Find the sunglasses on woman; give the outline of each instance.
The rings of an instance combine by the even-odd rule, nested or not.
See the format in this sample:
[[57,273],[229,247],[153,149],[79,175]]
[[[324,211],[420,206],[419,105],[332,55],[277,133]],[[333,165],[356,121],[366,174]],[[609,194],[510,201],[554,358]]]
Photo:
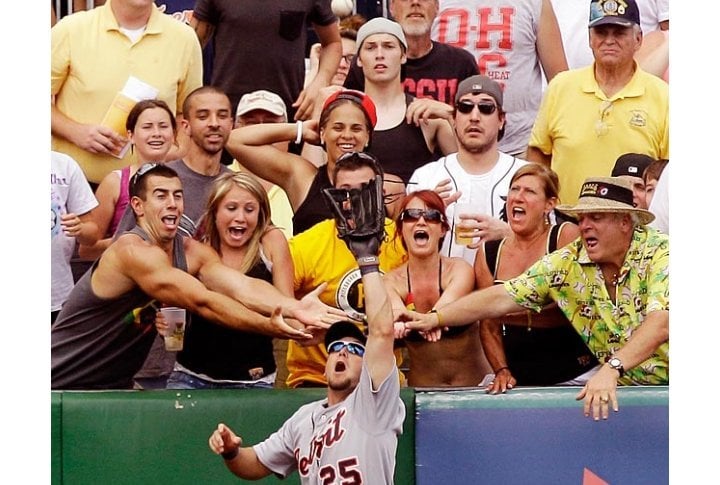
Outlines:
[[343,348],[347,348],[349,353],[363,358],[365,351],[365,347],[361,344],[357,342],[345,341],[339,340],[333,342],[328,345],[327,349],[328,353],[334,353],[342,351]]
[[481,101],[477,103],[467,100],[463,100],[457,102],[455,106],[457,110],[461,113],[466,114],[470,114],[476,105],[481,114],[487,115],[491,115],[497,110],[497,106],[490,101]]
[[421,209],[405,209],[400,216],[400,220],[405,221],[417,221],[422,217],[428,222],[442,222],[444,219],[444,215],[439,210],[435,209],[429,209],[425,210]]

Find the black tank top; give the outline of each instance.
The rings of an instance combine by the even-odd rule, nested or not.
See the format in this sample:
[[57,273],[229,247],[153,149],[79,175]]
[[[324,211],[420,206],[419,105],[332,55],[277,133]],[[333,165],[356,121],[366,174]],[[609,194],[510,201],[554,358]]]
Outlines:
[[315,176],[306,197],[294,213],[293,218],[293,235],[296,235],[310,228],[319,222],[332,217],[332,213],[326,204],[322,193],[322,189],[332,187],[327,171],[327,165],[322,165]]
[[[258,379],[275,371],[276,367],[273,354],[272,338],[261,334],[235,330],[204,318],[193,313],[191,323],[187,328],[183,350],[177,353],[177,362],[194,373],[203,374],[217,380],[245,381]],[[261,258],[246,274],[272,283],[272,274],[267,268]]]
[[[508,365],[519,386],[545,386],[552,385],[573,379],[596,366],[598,362],[581,337],[568,320],[561,316],[565,322],[562,326],[550,328],[536,328],[513,325],[503,325],[502,339]],[[496,284],[504,283],[497,278],[497,269],[503,240],[487,241],[485,247],[486,261]],[[556,250],[562,223],[552,227],[548,235],[546,246],[546,255]]]
[[[406,185],[414,171],[418,168],[430,162],[437,160],[442,154],[434,153],[429,150],[421,128],[412,124],[405,123],[404,118],[398,125],[390,129],[373,132],[371,146],[367,151],[376,156],[385,172],[399,176]],[[413,96],[405,94],[407,107],[414,100]]]

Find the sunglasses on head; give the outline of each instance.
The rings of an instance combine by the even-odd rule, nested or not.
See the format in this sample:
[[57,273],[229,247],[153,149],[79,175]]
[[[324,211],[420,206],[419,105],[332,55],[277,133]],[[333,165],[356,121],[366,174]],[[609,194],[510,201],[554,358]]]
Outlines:
[[130,187],[134,186],[142,176],[159,165],[156,163],[146,163],[141,166],[133,176],[130,181]]
[[488,115],[493,114],[497,110],[497,106],[493,102],[485,100],[477,103],[467,100],[462,100],[457,102],[455,106],[457,110],[461,113],[466,114],[470,114],[476,105],[481,114]]
[[343,348],[347,348],[349,353],[363,358],[365,351],[365,347],[361,344],[357,342],[339,340],[333,342],[328,345],[327,349],[328,353],[336,353],[342,351]]
[[428,222],[442,222],[444,219],[444,215],[439,210],[435,209],[429,209],[425,210],[421,209],[405,209],[400,216],[400,220],[405,221],[407,220],[412,221],[417,221],[422,217]]

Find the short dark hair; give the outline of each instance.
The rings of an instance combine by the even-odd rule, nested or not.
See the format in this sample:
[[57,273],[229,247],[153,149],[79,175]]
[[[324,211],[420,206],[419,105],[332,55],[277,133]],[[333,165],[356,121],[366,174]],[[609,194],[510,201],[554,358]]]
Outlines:
[[[187,114],[190,110],[192,103],[193,98],[198,95],[208,93],[213,93],[222,95],[228,97],[226,92],[220,88],[215,86],[209,85],[205,85],[207,86],[202,86],[190,92],[183,102],[182,109],[182,113],[185,118],[187,118]],[[231,111],[233,106],[230,106]]]
[[337,174],[342,170],[353,171],[364,167],[368,167],[372,169],[375,175],[379,175],[384,178],[384,172],[377,158],[372,154],[365,152],[349,152],[342,155],[336,160],[333,172],[333,180],[337,179]]
[[141,166],[133,176],[130,181],[129,188],[129,194],[130,198],[137,196],[142,200],[146,200],[147,181],[148,175],[155,175],[167,178],[180,178],[175,170],[164,164],[147,163]]

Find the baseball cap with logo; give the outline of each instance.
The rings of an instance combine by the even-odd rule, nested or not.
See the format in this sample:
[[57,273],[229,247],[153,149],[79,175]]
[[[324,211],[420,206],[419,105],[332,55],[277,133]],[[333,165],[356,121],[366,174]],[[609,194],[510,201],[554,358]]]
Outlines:
[[633,199],[632,181],[622,177],[594,177],[586,179],[582,186],[577,205],[561,205],[557,207],[558,211],[569,215],[577,219],[581,213],[632,213],[637,215],[640,224],[645,225],[653,221],[655,217],[651,212],[634,206]]
[[620,156],[617,160],[611,174],[612,177],[623,176],[630,176],[642,178],[645,170],[654,160],[653,158],[645,154],[633,153],[627,153]]
[[630,27],[634,25],[640,25],[640,16],[638,7],[635,0],[592,0],[590,5],[589,28],[596,27],[602,25],[613,24],[625,27]]
[[259,90],[243,95],[240,100],[236,112],[236,117],[241,116],[253,110],[263,110],[271,113],[277,116],[283,116],[287,121],[287,113],[286,106],[281,97],[274,93],[266,90]]
[[503,101],[503,92],[501,87],[498,83],[486,76],[482,75],[473,75],[463,80],[458,86],[455,97],[455,104],[459,101],[461,97],[467,94],[480,94],[482,93],[490,95],[495,101],[500,109],[502,109]]

